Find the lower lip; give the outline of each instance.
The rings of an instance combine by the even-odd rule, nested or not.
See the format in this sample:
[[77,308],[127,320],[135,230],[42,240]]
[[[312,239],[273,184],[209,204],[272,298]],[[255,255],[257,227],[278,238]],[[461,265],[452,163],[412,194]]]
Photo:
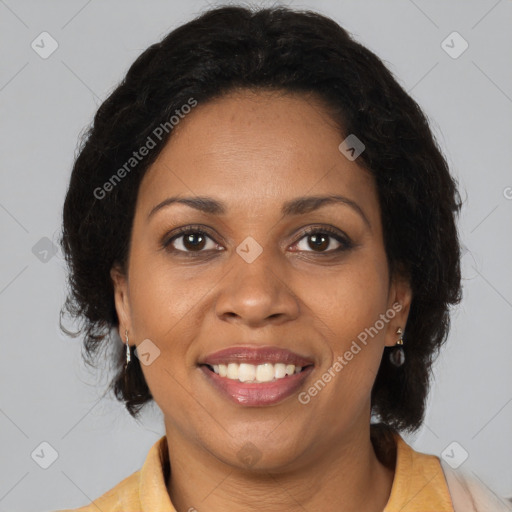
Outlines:
[[313,365],[307,367],[301,372],[277,380],[272,382],[256,383],[243,383],[237,380],[229,379],[221,376],[212,371],[206,365],[201,365],[200,368],[214,386],[225,396],[239,405],[250,406],[263,406],[275,404],[283,400],[296,392],[303,384],[305,380],[313,370]]

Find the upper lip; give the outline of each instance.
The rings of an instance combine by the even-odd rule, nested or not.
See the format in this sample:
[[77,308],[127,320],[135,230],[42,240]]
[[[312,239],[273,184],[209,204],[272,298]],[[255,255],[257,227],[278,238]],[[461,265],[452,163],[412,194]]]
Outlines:
[[257,365],[257,364],[270,363],[275,364],[277,363],[290,364],[303,367],[314,364],[312,360],[286,349],[270,346],[257,347],[241,346],[235,346],[217,351],[206,356],[199,364],[213,365],[235,363],[245,363]]

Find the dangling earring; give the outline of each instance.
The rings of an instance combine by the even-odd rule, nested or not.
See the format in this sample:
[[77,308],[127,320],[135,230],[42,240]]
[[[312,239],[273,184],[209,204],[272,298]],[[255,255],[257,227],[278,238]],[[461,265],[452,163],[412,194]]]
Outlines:
[[391,362],[394,366],[399,367],[403,365],[405,361],[405,355],[403,347],[403,336],[402,338],[403,330],[399,327],[396,332],[400,337],[399,341],[398,339],[395,347],[392,351],[389,356]]
[[131,360],[131,354],[130,347],[128,343],[129,341],[128,336],[128,332],[129,331],[125,330],[125,334],[126,350],[126,355],[125,370]]

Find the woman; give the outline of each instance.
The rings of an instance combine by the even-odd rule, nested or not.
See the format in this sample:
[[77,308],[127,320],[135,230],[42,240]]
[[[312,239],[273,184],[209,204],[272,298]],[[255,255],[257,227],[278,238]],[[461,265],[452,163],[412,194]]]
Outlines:
[[450,511],[478,493],[465,490],[465,478],[448,470],[437,457],[416,452],[399,436],[401,431],[416,431],[423,419],[432,360],[449,333],[449,306],[460,302],[460,252],[455,218],[461,206],[454,181],[420,108],[402,89],[379,59],[330,19],[313,13],[282,8],[255,10],[227,6],[207,12],[148,48],[130,68],[124,80],[100,107],[74,166],[65,203],[62,243],[70,268],[69,312],[83,318],[86,352],[92,356],[104,345],[115,344],[117,373],[111,387],[134,417],[153,398],[163,412],[166,434],[152,447],[143,468],[79,511],[225,511],[238,510]]

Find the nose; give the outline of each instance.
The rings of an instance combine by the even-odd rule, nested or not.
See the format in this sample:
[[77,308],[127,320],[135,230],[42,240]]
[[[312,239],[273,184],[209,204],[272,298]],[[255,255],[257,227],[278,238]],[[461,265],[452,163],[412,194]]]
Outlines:
[[218,318],[227,321],[254,327],[258,327],[270,324],[277,325],[297,318],[299,314],[299,300],[292,289],[292,285],[283,266],[283,261],[269,249],[264,248],[263,252],[253,261],[249,263],[234,251],[230,262],[231,268],[223,280],[215,306]]

